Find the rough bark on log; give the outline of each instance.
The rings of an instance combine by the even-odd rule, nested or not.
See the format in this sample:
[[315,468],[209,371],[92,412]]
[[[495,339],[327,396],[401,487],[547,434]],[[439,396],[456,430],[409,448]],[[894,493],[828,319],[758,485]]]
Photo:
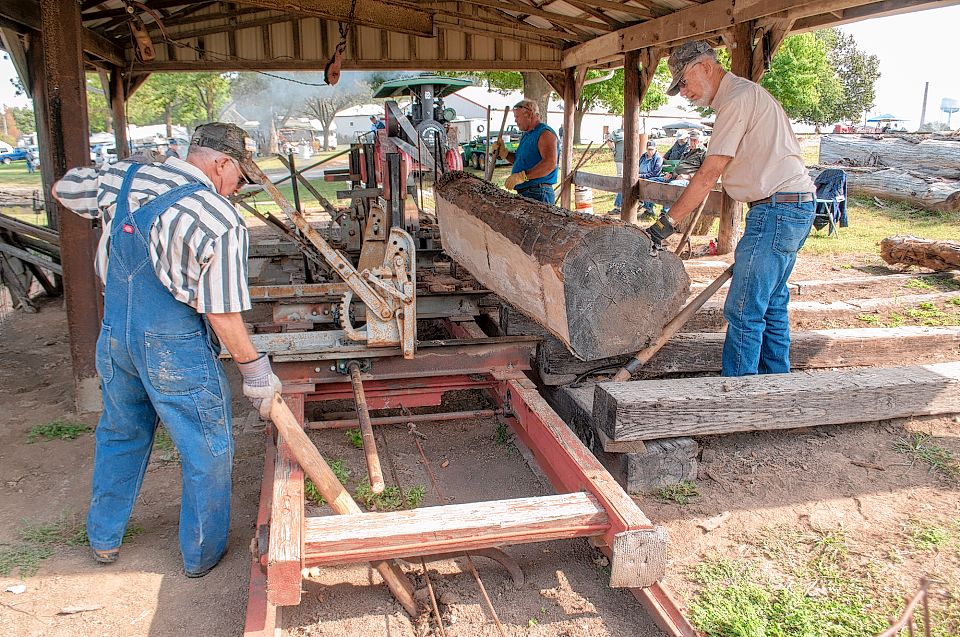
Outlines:
[[579,358],[590,360],[638,351],[653,341],[686,300],[690,281],[679,258],[668,252],[650,255],[650,240],[638,227],[598,216],[577,214],[508,193],[470,175],[456,172],[445,175],[436,186],[436,206],[445,250],[484,285],[551,332]]
[[820,138],[820,162],[826,164],[845,164],[855,166],[893,167],[901,169],[908,167],[948,177],[953,174],[953,179],[960,179],[960,143],[954,141],[926,140],[918,142],[912,139],[903,137],[853,136],[826,135]]
[[899,263],[924,267],[937,271],[942,271],[960,268],[960,242],[954,241],[937,241],[923,239],[907,235],[890,237],[883,239],[880,244],[881,256],[886,263],[893,264]]
[[820,165],[810,171],[811,178],[815,178],[823,169],[831,167],[841,168],[846,172],[848,192],[852,194],[904,202],[922,209],[947,212],[960,210],[960,181],[946,181],[939,177],[916,169],[906,170],[899,168],[832,166]]

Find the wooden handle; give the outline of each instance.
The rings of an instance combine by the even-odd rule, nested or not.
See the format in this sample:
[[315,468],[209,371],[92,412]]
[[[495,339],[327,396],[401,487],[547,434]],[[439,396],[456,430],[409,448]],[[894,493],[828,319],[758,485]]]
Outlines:
[[695,298],[691,301],[666,325],[658,338],[650,346],[639,352],[629,361],[613,376],[612,381],[616,382],[627,381],[635,371],[647,363],[683,326],[726,281],[732,277],[734,265],[732,264]]
[[[485,181],[491,181],[497,159],[490,151],[490,147],[488,145],[488,154],[485,166]],[[500,129],[498,133],[497,143],[499,144],[502,140],[503,134],[503,130],[506,124],[507,117],[510,111],[510,107],[507,106],[504,111]],[[489,129],[487,132],[489,140]]]
[[[316,447],[306,434],[280,394],[276,393],[272,399],[270,416],[279,433],[284,439],[294,457],[314,483],[324,499],[336,514],[357,514],[363,512],[329,467]],[[394,560],[386,560],[371,563],[381,576],[394,596],[412,617],[416,617],[418,612],[417,605],[413,597],[413,586]]]
[[352,362],[348,366],[355,399],[355,404],[366,462],[371,491],[375,494],[383,493],[385,485],[366,399],[360,375],[360,369],[358,363]]

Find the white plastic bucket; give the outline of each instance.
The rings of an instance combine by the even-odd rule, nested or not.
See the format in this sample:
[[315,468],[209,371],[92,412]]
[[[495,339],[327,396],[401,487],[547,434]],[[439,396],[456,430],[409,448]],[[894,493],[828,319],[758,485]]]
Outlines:
[[575,211],[579,213],[588,214],[593,214],[592,189],[588,187],[580,186],[575,186]]

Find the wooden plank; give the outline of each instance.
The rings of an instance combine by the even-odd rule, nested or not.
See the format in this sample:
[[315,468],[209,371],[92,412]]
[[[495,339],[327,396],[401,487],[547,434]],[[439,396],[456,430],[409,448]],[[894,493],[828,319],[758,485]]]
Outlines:
[[496,397],[503,407],[512,410],[511,423],[520,440],[535,454],[536,460],[555,488],[561,492],[585,491],[593,495],[607,512],[610,528],[602,539],[603,545],[612,550],[611,569],[618,574],[617,584],[629,586],[648,586],[664,578],[663,561],[651,555],[640,557],[616,552],[619,534],[643,531],[649,534],[651,540],[644,548],[648,551],[665,552],[665,542],[655,540],[663,537],[634,502],[556,413],[551,409],[532,382],[525,378],[503,378],[496,392]]
[[[791,332],[790,360],[793,370],[873,366],[890,366],[933,363],[960,360],[960,326],[941,327],[858,328],[826,330],[796,331]],[[720,371],[724,332],[710,333],[683,333],[675,335],[633,378],[646,379],[676,373],[716,373]],[[605,364],[618,369],[628,357],[617,357],[598,361],[584,362],[574,358],[561,343],[554,339],[542,342],[537,351],[538,366],[543,383],[554,386],[572,383],[580,374]]]
[[[668,205],[673,204],[683,192],[686,187],[642,179],[636,181],[639,200]],[[573,184],[607,192],[619,192],[622,184],[621,178],[614,176],[599,175],[578,170],[573,177]],[[720,190],[711,190],[707,198],[707,202],[703,214],[709,216],[719,216],[722,202],[722,194]],[[730,264],[724,264],[724,268]]]
[[585,493],[576,493],[431,507],[385,513],[365,513],[353,515],[312,517],[307,519],[305,529],[305,566],[351,563],[379,559],[409,557],[454,551],[464,551],[556,539],[601,535],[609,529],[607,514],[594,497]]
[[[303,546],[302,530],[304,513],[304,475],[302,469],[295,459],[289,441],[278,435],[274,474],[267,570],[267,598],[269,603],[279,606],[296,605],[301,601],[301,577]],[[304,399],[302,394],[285,394],[284,399],[296,418],[299,426],[303,426],[304,411]]]
[[62,266],[58,264],[6,243],[0,242],[0,251],[10,255],[28,263],[31,263],[55,273],[59,275],[63,274]]
[[597,385],[594,400],[594,422],[614,440],[651,440],[665,437],[706,435],[862,422],[912,416],[960,412],[960,361],[919,366],[844,371],[802,372],[742,377],[673,379],[668,381],[632,381]]
[[299,17],[310,16],[342,22],[349,22],[360,25],[427,37],[432,37],[434,33],[433,14],[408,4],[386,2],[382,0],[358,0],[351,5],[328,2],[324,0],[246,0],[244,4],[295,14]]

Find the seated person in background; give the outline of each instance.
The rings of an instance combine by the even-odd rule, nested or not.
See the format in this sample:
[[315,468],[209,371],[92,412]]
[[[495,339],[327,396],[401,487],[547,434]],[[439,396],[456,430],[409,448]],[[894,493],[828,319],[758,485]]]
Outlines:
[[[651,140],[646,143],[646,153],[640,157],[639,176],[642,179],[654,179],[660,177],[662,171],[663,161],[663,157],[657,151],[657,147],[655,142]],[[645,210],[651,213],[653,212],[653,203],[644,201],[642,205]]]
[[[652,180],[668,183],[674,185],[687,186],[689,181],[701,166],[707,151],[700,145],[701,135],[699,131],[695,130],[689,134],[689,147],[673,171],[665,173],[660,177]],[[670,207],[664,206],[663,211],[668,212]],[[652,205],[648,210],[652,210]]]
[[681,131],[674,143],[664,156],[664,160],[681,160],[689,148],[688,141],[689,134],[685,131]]

